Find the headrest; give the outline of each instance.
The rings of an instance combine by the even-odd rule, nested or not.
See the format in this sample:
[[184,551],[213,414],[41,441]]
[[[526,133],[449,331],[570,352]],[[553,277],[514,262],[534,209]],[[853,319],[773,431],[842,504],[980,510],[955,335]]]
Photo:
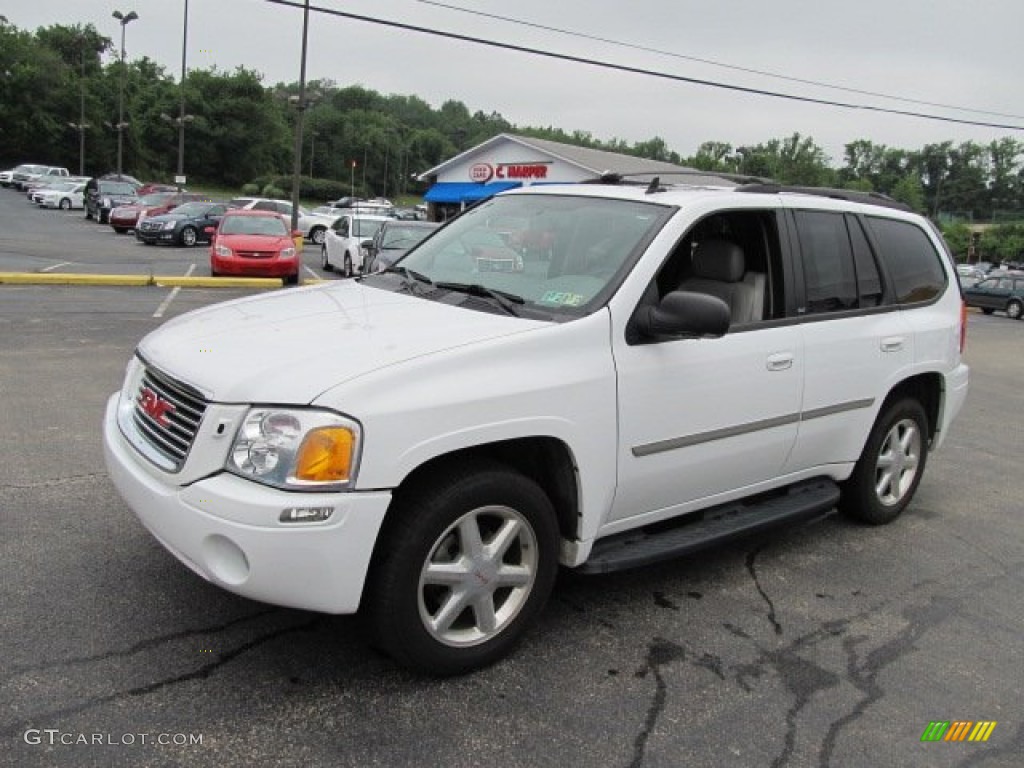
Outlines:
[[693,256],[693,272],[696,277],[727,282],[737,282],[742,280],[745,272],[745,261],[742,249],[734,243],[724,240],[706,240],[699,242]]

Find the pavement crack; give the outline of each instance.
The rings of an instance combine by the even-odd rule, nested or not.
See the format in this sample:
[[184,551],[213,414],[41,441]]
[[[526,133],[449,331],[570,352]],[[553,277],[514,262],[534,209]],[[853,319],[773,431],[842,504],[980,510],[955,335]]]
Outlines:
[[745,562],[747,570],[751,577],[758,592],[768,606],[768,619],[772,625],[776,635],[782,635],[783,631],[782,627],[776,616],[774,603],[761,584],[755,565],[756,558],[764,550],[764,545],[751,551],[746,557]]
[[327,619],[319,616],[305,623],[277,629],[254,638],[229,651],[222,653],[214,660],[192,671],[100,696],[87,699],[75,705],[34,714],[31,720],[0,728],[0,736],[13,737],[22,733],[36,722],[57,722],[59,718],[79,713],[104,704],[137,696],[143,696],[174,685],[207,678],[223,667],[249,651],[292,633],[312,631]]
[[634,756],[628,767],[638,768],[642,765],[649,737],[664,709],[667,696],[667,686],[661,672],[662,666],[685,657],[685,650],[680,646],[661,638],[655,638],[649,646],[644,666],[635,674],[642,679],[649,673],[654,677],[656,686],[654,696],[648,709],[643,726],[634,741]]
[[28,673],[42,672],[113,659],[129,657],[141,651],[186,638],[220,633],[250,621],[279,612],[278,609],[268,609],[242,616],[220,624],[203,628],[187,629],[165,635],[144,639],[126,648],[107,651],[97,654],[60,660],[34,665],[15,667],[9,673],[0,679],[0,684],[6,684],[15,678]]
[[861,662],[858,657],[857,646],[869,638],[864,636],[844,637],[843,647],[847,655],[846,680],[864,695],[849,713],[831,723],[819,750],[819,768],[830,766],[836,744],[843,729],[849,724],[858,720],[865,711],[884,696],[885,692],[877,680],[878,674],[906,654],[916,649],[915,643],[927,632],[944,621],[955,612],[960,601],[936,594],[926,605],[909,607],[902,613],[908,622],[907,627],[892,639],[867,654]]

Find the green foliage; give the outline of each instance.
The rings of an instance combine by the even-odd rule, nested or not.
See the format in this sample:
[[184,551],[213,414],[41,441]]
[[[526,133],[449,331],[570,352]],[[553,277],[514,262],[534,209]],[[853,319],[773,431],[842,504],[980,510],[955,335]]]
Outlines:
[[[110,40],[91,27],[57,25],[27,33],[0,19],[0,103],[4,108],[0,129],[0,167],[22,162],[47,162],[77,169],[79,145],[76,124],[87,123],[85,170],[96,174],[115,168],[118,110],[122,79],[124,84],[124,171],[151,180],[170,181],[177,169],[179,128],[177,124],[182,97],[191,120],[185,126],[185,169],[191,185],[253,190],[285,197],[291,188],[296,121],[303,115],[300,196],[306,200],[329,200],[345,195],[402,197],[423,194],[425,186],[413,178],[459,153],[505,132],[686,165],[703,170],[747,174],[790,184],[843,187],[885,193],[941,221],[953,213],[971,220],[1015,224],[1024,218],[1024,141],[1003,138],[987,144],[943,142],[912,150],[890,148],[863,138],[848,143],[838,169],[812,138],[797,134],[739,148],[723,142],[705,141],[692,157],[683,157],[659,135],[631,143],[619,138],[600,140],[588,131],[539,126],[515,126],[495,111],[471,110],[453,98],[436,109],[415,95],[383,95],[358,85],[340,87],[330,79],[309,82],[303,111],[297,109],[298,86],[294,83],[267,87],[255,70],[190,70],[183,85],[149,58],[128,59],[123,68]],[[1018,248],[1017,234],[992,227],[982,245],[1004,255]]]
[[972,234],[970,227],[966,224],[962,222],[959,222],[944,226],[941,229],[944,239],[952,252],[958,261],[966,261]]
[[982,233],[980,241],[980,251],[984,258],[991,261],[1014,260],[1024,258],[1024,223],[1013,223],[1002,225],[996,225],[987,229]]

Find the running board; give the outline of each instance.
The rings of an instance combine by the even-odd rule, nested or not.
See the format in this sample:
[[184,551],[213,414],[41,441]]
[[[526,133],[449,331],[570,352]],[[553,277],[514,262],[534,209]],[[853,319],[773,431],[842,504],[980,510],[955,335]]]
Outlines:
[[812,518],[834,507],[839,502],[840,490],[832,479],[819,478],[792,486],[783,493],[749,503],[736,502],[710,508],[694,515],[701,518],[688,523],[685,516],[679,524],[666,529],[660,524],[611,536],[596,542],[587,561],[577,568],[577,572],[590,574],[605,573],[639,567],[691,553],[733,539]]

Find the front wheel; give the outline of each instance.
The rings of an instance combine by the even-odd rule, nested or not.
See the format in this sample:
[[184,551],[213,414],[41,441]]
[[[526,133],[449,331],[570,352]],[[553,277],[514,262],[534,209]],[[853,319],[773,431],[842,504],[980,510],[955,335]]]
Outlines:
[[190,226],[186,226],[182,231],[180,235],[180,241],[183,246],[190,247],[194,246],[196,243],[198,238],[196,229]]
[[346,277],[352,277],[354,273],[351,255],[346,253],[344,257],[344,261],[343,274]]
[[990,315],[993,314],[994,310],[993,308],[982,308],[982,312],[986,315]]
[[471,460],[423,477],[398,492],[376,557],[367,588],[366,611],[377,644],[403,665],[433,675],[462,674],[491,664],[509,653],[541,611],[551,591],[557,571],[558,534],[552,502],[536,483],[499,463]]
[[69,210],[71,207],[71,201],[66,198],[60,200],[59,205],[60,210],[65,211]]
[[839,510],[856,520],[875,525],[888,523],[897,518],[910,502],[919,484],[925,468],[928,442],[928,422],[923,408],[917,400],[907,398],[894,403],[881,413],[874,426],[851,477],[843,484]]
[[1006,310],[1007,316],[1011,319],[1021,319],[1022,313],[1022,302],[1015,300],[1011,300],[1008,304]]
[[326,245],[321,245],[321,268],[325,271],[330,272],[334,270],[333,266],[330,262]]

